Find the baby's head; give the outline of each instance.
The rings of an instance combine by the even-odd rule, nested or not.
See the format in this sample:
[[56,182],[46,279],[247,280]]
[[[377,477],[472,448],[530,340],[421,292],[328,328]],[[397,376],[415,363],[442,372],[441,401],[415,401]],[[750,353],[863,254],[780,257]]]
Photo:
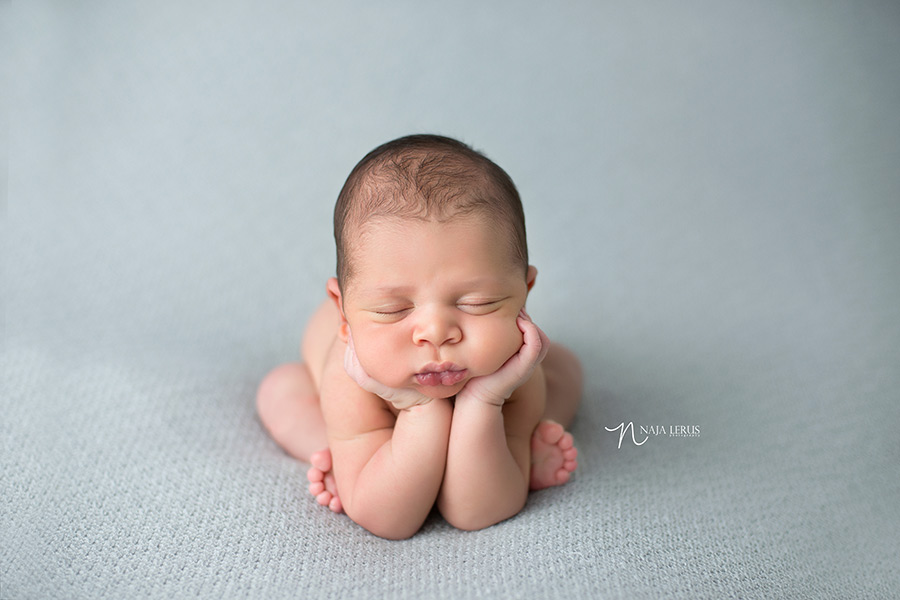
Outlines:
[[494,372],[522,345],[522,334],[515,321],[535,280],[536,270],[528,262],[523,209],[516,188],[507,174],[487,158],[453,139],[429,135],[419,135],[397,139],[373,150],[353,169],[341,192],[335,210],[335,235],[337,247],[337,275],[327,286],[341,313],[341,337],[346,341],[351,333],[362,368],[379,382],[392,388],[412,387],[431,397],[448,397],[458,392],[469,379]]
[[505,171],[485,156],[457,140],[435,135],[412,135],[388,142],[369,152],[353,169],[340,192],[334,211],[334,233],[337,251],[337,277],[340,288],[344,289],[354,274],[353,249],[366,228],[383,217],[442,222],[461,217],[476,216],[495,227],[498,235],[507,239],[513,260],[521,267],[523,278],[527,274],[528,256],[524,212],[516,187]]

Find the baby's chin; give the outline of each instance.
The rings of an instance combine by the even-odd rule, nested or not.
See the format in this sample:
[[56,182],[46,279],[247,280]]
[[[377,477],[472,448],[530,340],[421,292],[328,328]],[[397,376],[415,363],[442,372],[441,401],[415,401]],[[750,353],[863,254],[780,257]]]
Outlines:
[[465,378],[467,379],[450,386],[439,385],[431,386],[416,385],[416,390],[420,393],[432,399],[441,399],[450,398],[459,393],[471,378]]

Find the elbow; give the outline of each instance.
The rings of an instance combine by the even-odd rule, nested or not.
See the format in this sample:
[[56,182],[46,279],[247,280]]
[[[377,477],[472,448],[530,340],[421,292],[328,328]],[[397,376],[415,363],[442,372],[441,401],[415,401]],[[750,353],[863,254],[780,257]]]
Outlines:
[[512,517],[519,513],[524,507],[527,496],[505,506],[494,506],[487,510],[482,506],[480,511],[469,508],[456,509],[446,506],[440,506],[440,511],[445,520],[455,528],[466,531],[476,531],[489,527]]
[[387,540],[406,540],[415,535],[418,530],[423,526],[420,522],[412,525],[403,523],[372,523],[363,526],[371,533]]
[[421,527],[424,522],[424,518],[420,519],[406,515],[379,514],[374,511],[367,514],[348,514],[353,521],[371,533],[379,537],[390,540],[403,540],[412,537]]
[[383,539],[394,541],[402,541],[411,538],[418,530],[418,528],[411,530],[405,530],[385,529],[384,531],[372,530],[368,530],[373,534]]
[[374,524],[369,526],[363,525],[369,532],[384,539],[397,541],[411,538],[420,528],[422,524],[418,524],[413,527],[405,526],[383,526],[379,524]]
[[458,514],[444,515],[445,520],[451,525],[457,529],[465,531],[476,531],[487,528],[515,515],[517,513],[513,512],[505,515],[504,514],[490,515],[491,516],[472,514]]

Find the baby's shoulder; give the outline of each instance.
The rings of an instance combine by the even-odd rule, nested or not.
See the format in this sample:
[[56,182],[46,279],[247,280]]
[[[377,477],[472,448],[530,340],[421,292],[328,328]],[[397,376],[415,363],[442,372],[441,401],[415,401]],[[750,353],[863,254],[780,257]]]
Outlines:
[[384,400],[360,387],[347,373],[344,367],[344,355],[347,345],[338,338],[326,358],[322,379],[320,393],[320,403],[328,429],[340,429],[348,435],[378,428],[393,427],[395,418]]

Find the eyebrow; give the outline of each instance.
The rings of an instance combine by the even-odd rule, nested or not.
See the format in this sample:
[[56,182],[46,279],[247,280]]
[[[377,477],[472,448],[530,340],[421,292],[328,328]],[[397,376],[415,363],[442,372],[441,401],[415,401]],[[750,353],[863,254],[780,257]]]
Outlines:
[[464,289],[478,288],[488,286],[503,286],[506,282],[504,278],[496,277],[490,277],[487,276],[483,277],[478,277],[461,283],[460,287]]
[[385,285],[371,288],[370,293],[374,295],[403,295],[409,293],[414,288],[411,286],[401,286]]
[[[376,295],[404,295],[414,291],[414,286],[402,285],[389,285],[378,286],[371,288],[369,293]],[[483,276],[460,282],[457,287],[461,289],[467,289],[480,287],[488,285],[503,285],[503,279],[489,276]]]

